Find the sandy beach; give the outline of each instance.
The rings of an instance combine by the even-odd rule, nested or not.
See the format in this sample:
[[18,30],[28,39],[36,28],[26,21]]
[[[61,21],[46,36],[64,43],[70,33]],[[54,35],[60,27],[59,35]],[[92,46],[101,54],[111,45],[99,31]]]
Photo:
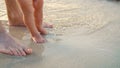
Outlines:
[[4,0],[0,0],[0,23],[2,23],[9,34],[10,34],[15,38],[21,43],[22,43],[26,46],[31,47],[33,50],[33,54],[30,55],[25,57],[18,57],[1,54],[0,55],[0,68],[120,68],[120,29],[120,2],[111,1],[107,0],[45,0],[44,5],[44,21],[47,22],[54,24],[54,28],[52,29],[48,29],[46,30],[50,33],[44,37],[47,39],[47,43],[41,44],[37,44],[32,41],[30,35],[29,31],[24,27],[16,27],[8,26],[7,23],[7,17],[6,10],[4,2]]

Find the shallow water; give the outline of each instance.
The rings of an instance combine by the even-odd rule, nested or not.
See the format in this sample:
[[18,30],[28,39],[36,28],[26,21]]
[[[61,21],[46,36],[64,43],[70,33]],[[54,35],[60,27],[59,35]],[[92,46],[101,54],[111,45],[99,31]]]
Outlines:
[[7,17],[5,7],[4,1],[0,0],[0,20],[4,20],[6,21],[1,21],[5,28],[6,28],[7,32],[14,36],[14,37],[18,39],[18,41],[33,49],[33,54],[29,56],[25,57],[19,57],[9,56],[1,54],[0,57],[0,64],[1,68],[120,68],[120,58],[119,60],[120,54],[119,55],[120,48],[119,44],[120,40],[120,30],[119,32],[120,26],[120,2],[116,2],[107,0],[45,0],[44,9],[44,21],[47,22],[53,23],[55,27],[52,29],[46,29],[50,32],[49,33],[45,38],[49,41],[47,43],[41,44],[36,44],[31,41],[31,39],[30,35],[28,31],[25,27],[11,27],[6,24]]

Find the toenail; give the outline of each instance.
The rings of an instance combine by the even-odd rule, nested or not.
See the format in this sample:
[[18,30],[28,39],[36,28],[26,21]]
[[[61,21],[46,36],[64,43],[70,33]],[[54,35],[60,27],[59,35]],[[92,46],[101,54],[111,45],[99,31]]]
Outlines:
[[32,53],[32,49],[28,49],[26,50],[30,53]]

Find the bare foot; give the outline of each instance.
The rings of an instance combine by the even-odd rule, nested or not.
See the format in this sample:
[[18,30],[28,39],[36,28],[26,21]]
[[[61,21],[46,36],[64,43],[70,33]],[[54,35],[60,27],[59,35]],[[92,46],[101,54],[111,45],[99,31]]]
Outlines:
[[11,55],[18,56],[24,56],[28,55],[32,53],[32,49],[24,47],[23,45],[22,47],[22,44],[17,42],[16,39],[15,39],[9,35],[5,33],[0,33],[0,53]]
[[44,28],[53,28],[53,24],[51,24],[44,22],[43,25]]
[[48,33],[45,28],[41,27],[38,27],[38,32],[39,30],[40,34],[45,35],[49,34]]
[[40,33],[39,34],[32,36],[32,40],[36,43],[43,43],[47,41],[42,37]]

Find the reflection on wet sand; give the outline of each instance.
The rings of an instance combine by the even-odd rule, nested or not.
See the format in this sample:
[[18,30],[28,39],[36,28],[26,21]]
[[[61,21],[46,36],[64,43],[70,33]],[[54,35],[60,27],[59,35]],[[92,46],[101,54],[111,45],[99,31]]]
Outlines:
[[[119,56],[120,58],[119,50],[120,52],[120,45],[119,47],[120,41],[120,30],[119,32],[120,26],[120,2],[116,2],[105,0],[45,0],[44,11],[44,20],[45,22],[49,22],[54,24],[55,28],[51,29],[46,29],[50,32],[49,33],[45,38],[49,41],[47,43],[41,44],[36,44],[32,41],[29,33],[25,27],[13,27],[6,25],[6,21],[2,21],[2,23],[6,29],[8,33],[10,33],[13,37],[17,38],[20,42],[25,44],[25,46],[31,47],[33,50],[33,54],[29,56],[25,57],[17,57],[2,55],[0,55],[0,66],[3,68],[54,68],[120,68],[120,61]],[[5,12],[0,12],[3,14],[0,14],[0,19],[5,20],[7,20],[7,16],[1,16],[4,15],[6,11],[3,5],[3,0],[0,0],[2,4],[1,8],[0,9],[4,11]]]
[[[30,34],[25,27],[14,27],[14,26],[9,26],[9,25],[7,25],[7,21],[0,21],[1,24],[2,24],[2,26],[7,30],[7,33],[8,33],[13,36],[14,38],[18,39],[19,42],[24,44],[24,46],[27,46],[27,47],[32,47],[32,48],[35,48],[35,50],[37,50],[36,52],[41,52],[42,53],[42,51],[44,50],[43,44],[36,44],[36,43],[32,42],[31,37],[30,37]],[[35,46],[38,46],[38,47]],[[36,47],[36,48],[35,47]],[[36,49],[37,48],[37,49]]]
[[[35,65],[32,63],[36,63],[35,64],[42,60],[43,56],[42,58],[42,54],[44,50],[44,44],[37,44],[33,42],[30,41],[30,36],[25,27],[17,27],[9,26],[5,23],[7,23],[7,21],[0,21],[1,24],[7,29],[7,33],[8,33],[18,40],[18,42],[19,42],[23,44],[25,45],[23,46],[31,47],[34,51],[31,55],[23,57],[12,56],[8,55],[0,54],[0,59],[4,59],[4,62],[7,62],[7,65],[1,63],[1,66],[6,68],[10,67],[8,68],[12,68],[13,65],[17,63],[19,66],[19,64],[23,64],[23,65],[27,63],[28,65],[29,63],[29,67],[31,65]],[[8,62],[11,61],[13,62]]]

